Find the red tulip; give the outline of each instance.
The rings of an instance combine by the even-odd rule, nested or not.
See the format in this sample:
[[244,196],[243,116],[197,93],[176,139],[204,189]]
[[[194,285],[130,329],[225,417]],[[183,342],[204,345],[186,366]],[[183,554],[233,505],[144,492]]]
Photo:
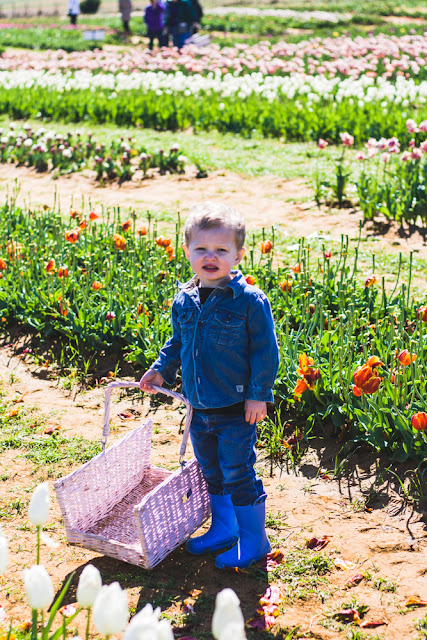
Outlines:
[[422,431],[426,430],[427,426],[427,414],[423,412],[419,412],[419,413],[414,414],[411,419],[411,421],[412,427],[418,431]]

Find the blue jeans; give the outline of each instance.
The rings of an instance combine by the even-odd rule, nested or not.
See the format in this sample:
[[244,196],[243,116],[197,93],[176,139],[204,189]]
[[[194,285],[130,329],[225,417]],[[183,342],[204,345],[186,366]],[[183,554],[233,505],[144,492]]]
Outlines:
[[216,495],[231,494],[233,504],[237,506],[248,506],[265,500],[266,496],[261,479],[255,474],[254,465],[256,458],[255,446],[256,440],[256,424],[249,425],[245,420],[244,415],[226,415],[201,413],[195,409],[191,425],[190,434],[194,452],[208,486],[209,493]]
[[179,33],[178,28],[172,27],[171,32],[173,42],[173,46],[178,47],[176,48],[180,49],[184,46],[185,40],[186,40],[190,37],[190,33],[189,31],[184,33]]

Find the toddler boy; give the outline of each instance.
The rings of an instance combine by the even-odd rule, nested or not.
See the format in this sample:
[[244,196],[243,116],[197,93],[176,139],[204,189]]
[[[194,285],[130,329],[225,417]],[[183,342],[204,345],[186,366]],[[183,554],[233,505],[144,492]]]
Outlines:
[[182,285],[172,305],[173,336],[166,342],[154,364],[141,378],[140,386],[143,391],[154,393],[151,385],[173,384],[178,368],[182,368],[183,392],[195,410],[190,430],[194,452],[208,486],[212,512],[212,522],[208,533],[187,541],[187,550],[196,555],[220,549],[230,548],[215,559],[217,568],[248,567],[271,551],[265,528],[265,494],[261,479],[255,473],[256,422],[266,417],[266,403],[273,400],[272,390],[278,366],[278,347],[269,300],[261,290],[248,284],[241,272],[232,268],[241,262],[244,253],[245,223],[239,213],[226,205],[207,202],[192,210],[185,224],[184,233],[184,251],[195,274],[190,281]]

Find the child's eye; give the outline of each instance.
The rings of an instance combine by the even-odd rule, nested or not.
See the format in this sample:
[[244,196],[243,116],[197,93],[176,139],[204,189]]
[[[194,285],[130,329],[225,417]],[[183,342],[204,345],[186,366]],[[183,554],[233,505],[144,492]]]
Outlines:
[[221,248],[217,250],[220,252],[227,252],[227,249]]

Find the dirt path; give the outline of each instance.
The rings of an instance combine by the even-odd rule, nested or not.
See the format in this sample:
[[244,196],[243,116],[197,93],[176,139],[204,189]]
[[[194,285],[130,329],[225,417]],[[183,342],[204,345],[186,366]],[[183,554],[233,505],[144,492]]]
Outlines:
[[[305,638],[347,638],[348,629],[333,621],[328,614],[353,601],[370,606],[366,620],[385,620],[388,624],[371,633],[391,640],[414,639],[419,637],[413,625],[414,621],[423,617],[423,610],[410,610],[403,605],[410,596],[417,595],[427,599],[426,563],[427,557],[427,531],[425,515],[412,511],[390,487],[371,491],[370,512],[363,507],[374,478],[372,466],[363,454],[357,461],[351,481],[338,483],[327,473],[317,474],[320,466],[323,472],[333,469],[336,448],[333,442],[322,442],[307,450],[297,474],[276,468],[272,477],[260,450],[258,468],[268,493],[269,534],[285,551],[299,557],[308,538],[329,536],[330,541],[321,554],[332,559],[339,557],[355,564],[346,572],[335,567],[314,590],[298,579],[291,585],[284,580],[278,583],[285,597],[284,605],[273,629],[283,638],[284,631],[298,626]],[[152,600],[166,610],[174,625],[177,639],[184,634],[198,637],[209,630],[214,596],[222,588],[230,586],[239,594],[246,620],[252,617],[259,597],[268,584],[266,574],[252,572],[236,574],[215,570],[212,557],[202,558],[190,557],[180,548],[150,573],[78,548],[67,546],[58,505],[54,498],[48,533],[60,543],[57,549],[42,548],[42,558],[58,590],[72,570],[78,575],[89,560],[99,568],[105,582],[119,581],[128,591],[131,608],[137,609]],[[0,350],[0,381],[9,403],[23,396],[22,411],[34,405],[37,411],[45,415],[49,426],[60,426],[62,434],[70,437],[82,434],[88,440],[98,439],[102,427],[103,387],[75,395],[58,380],[50,379],[48,369],[28,365],[20,358],[12,356],[8,346]],[[0,523],[10,540],[11,565],[0,581],[0,602],[9,616],[22,622],[30,617],[22,591],[22,567],[34,563],[33,534],[27,526],[26,508],[29,498],[28,489],[52,474],[52,469],[38,468],[35,473],[31,464],[19,455],[19,450],[9,449],[0,454],[1,479],[0,486]],[[136,426],[144,415],[151,414],[154,423],[152,462],[171,468],[176,468],[179,442],[178,428],[183,416],[175,406],[154,410],[146,398],[142,404],[116,393],[112,411],[113,439],[120,437]],[[187,589],[202,590],[199,602],[193,602],[196,616],[185,616],[182,611]],[[365,573],[365,579],[356,587],[347,590],[344,585],[355,573]],[[75,600],[76,577],[73,581],[68,601]],[[118,413],[134,411],[133,418],[122,420]],[[83,618],[78,629],[83,634]]]
[[[207,179],[194,179],[195,171],[190,168],[184,176],[158,176],[142,182],[128,182],[120,186],[114,182],[103,189],[94,179],[94,172],[87,170],[82,173],[61,176],[55,180],[45,174],[38,174],[32,169],[1,164],[0,169],[0,194],[12,193],[11,185],[16,181],[20,188],[17,200],[18,204],[30,206],[52,205],[59,201],[62,211],[67,211],[69,207],[81,208],[83,199],[85,206],[97,209],[119,206],[126,217],[129,208],[133,209],[143,218],[147,210],[157,214],[159,218],[174,223],[177,210],[185,216],[192,205],[203,200],[225,201],[241,211],[247,221],[249,229],[277,226],[281,234],[297,238],[318,232],[338,239],[343,234],[354,238],[358,236],[362,214],[359,210],[318,208],[312,200],[312,188],[301,180],[289,181],[275,177],[267,176],[253,178],[223,171],[211,172]],[[362,232],[363,237],[376,237],[378,248],[407,252],[415,250],[419,256],[427,258],[427,245],[422,234],[416,229],[410,236],[402,236],[396,224],[384,224],[379,228],[367,223]]]

